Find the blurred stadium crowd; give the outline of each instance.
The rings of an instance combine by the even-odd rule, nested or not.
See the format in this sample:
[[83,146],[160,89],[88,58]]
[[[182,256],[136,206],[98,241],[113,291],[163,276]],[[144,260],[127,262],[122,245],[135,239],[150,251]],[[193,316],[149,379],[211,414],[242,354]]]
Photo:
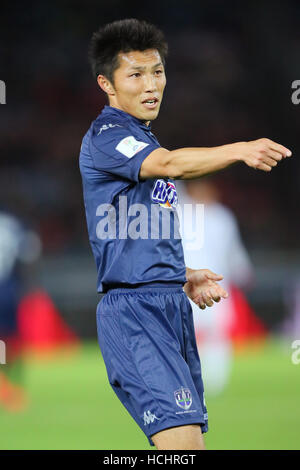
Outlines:
[[[154,22],[165,31],[170,50],[167,65],[168,84],[160,115],[152,127],[162,146],[169,148],[220,145],[234,141],[255,139],[265,136],[285,145],[293,151],[294,159],[285,161],[268,175],[237,165],[219,174],[216,180],[222,201],[233,210],[239,221],[243,239],[251,253],[257,251],[265,256],[276,257],[276,253],[292,254],[292,261],[299,248],[299,221],[298,212],[300,164],[296,154],[300,144],[300,108],[291,102],[291,82],[300,78],[300,63],[297,59],[300,46],[299,23],[300,4],[296,1],[270,3],[266,2],[175,2],[157,2],[150,6],[139,2],[103,1],[72,2],[47,0],[43,2],[27,2],[26,7],[20,2],[1,4],[0,59],[0,79],[5,81],[7,89],[7,104],[0,107],[0,207],[15,215],[39,235],[42,242],[44,258],[85,255],[90,255],[83,205],[78,159],[82,137],[105,103],[105,99],[92,77],[87,60],[87,50],[91,33],[101,25],[118,18],[137,17]],[[95,290],[95,280],[90,288]]]
[[[25,8],[15,10],[9,3],[1,7],[1,78],[7,85],[7,105],[0,111],[0,150],[1,154],[0,191],[1,204],[35,226],[42,239],[45,253],[87,249],[87,241],[77,160],[81,140],[91,121],[103,107],[105,99],[92,78],[87,62],[86,53],[90,35],[98,26],[117,17],[138,16],[158,23],[166,33],[170,49],[167,71],[168,85],[161,115],[153,127],[162,145],[169,148],[188,146],[210,146],[267,136],[291,148],[296,155],[299,144],[299,110],[291,101],[291,82],[300,77],[300,65],[297,59],[300,43],[298,18],[300,11],[299,2],[274,3],[271,19],[268,3],[243,3],[232,9],[229,2],[182,5],[172,9],[172,2],[164,2],[152,10],[142,4],[137,5],[114,0],[108,5],[104,2],[61,2],[57,1],[29,2]],[[299,238],[298,205],[300,164],[294,160],[283,163],[270,175],[258,175],[244,168],[233,168],[219,177],[224,199],[237,213],[245,236],[250,246],[290,248],[296,246]]]

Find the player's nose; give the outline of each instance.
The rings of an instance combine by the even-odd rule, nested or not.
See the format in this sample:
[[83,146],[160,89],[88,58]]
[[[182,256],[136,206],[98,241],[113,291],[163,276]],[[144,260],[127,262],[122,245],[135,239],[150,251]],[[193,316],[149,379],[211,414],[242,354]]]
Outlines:
[[156,82],[155,78],[151,75],[146,75],[144,81],[144,87],[145,85],[144,91],[147,92],[152,92],[156,90],[157,88]]

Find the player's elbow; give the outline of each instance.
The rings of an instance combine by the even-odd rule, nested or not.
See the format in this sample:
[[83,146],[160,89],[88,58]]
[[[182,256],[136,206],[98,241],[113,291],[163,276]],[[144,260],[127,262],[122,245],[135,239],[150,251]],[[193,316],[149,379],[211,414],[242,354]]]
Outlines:
[[165,155],[165,170],[167,177],[171,178],[172,179],[183,179],[184,177],[184,172],[182,166],[179,161],[177,157],[177,152],[176,150],[174,151],[169,151],[167,155]]
[[141,180],[152,178],[165,178],[178,179],[181,177],[182,173],[177,167],[172,159],[172,152],[162,148],[159,148],[154,151],[146,158],[142,164],[139,176]]
[[183,179],[184,174],[182,170],[172,162],[169,162],[166,166],[166,167],[165,171],[167,176],[165,177],[168,177],[172,179]]
[[176,159],[174,159],[174,156],[172,151],[168,151],[165,155],[164,153],[164,158],[162,159],[163,171],[164,175],[162,175],[166,178],[177,179],[182,179],[183,177],[183,173],[182,169],[177,163]]

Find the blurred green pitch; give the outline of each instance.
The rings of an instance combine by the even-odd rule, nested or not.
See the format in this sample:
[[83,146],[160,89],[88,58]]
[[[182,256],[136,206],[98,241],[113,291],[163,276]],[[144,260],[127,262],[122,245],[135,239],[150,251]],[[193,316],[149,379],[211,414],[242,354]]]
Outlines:
[[[0,409],[0,449],[101,449],[105,450],[118,449],[139,449],[150,450],[147,439],[117,399],[107,381],[105,368],[96,342],[83,345],[78,353],[67,359],[56,357],[50,361],[43,362],[31,361],[26,363],[26,384],[30,400],[30,408],[19,414],[10,414]],[[273,339],[257,350],[245,350],[235,357],[234,367],[231,382],[223,395],[218,397],[206,397],[210,430],[205,436],[207,449],[300,449],[300,365],[292,364],[290,346]]]

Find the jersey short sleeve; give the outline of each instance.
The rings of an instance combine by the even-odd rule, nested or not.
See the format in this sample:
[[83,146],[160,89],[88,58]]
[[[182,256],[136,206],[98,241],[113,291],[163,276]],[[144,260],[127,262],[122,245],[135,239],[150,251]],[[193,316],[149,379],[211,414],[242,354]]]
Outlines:
[[154,150],[160,147],[159,144],[151,140],[146,134],[141,136],[131,130],[132,129],[117,124],[103,129],[93,135],[90,142],[90,152],[96,169],[100,170],[120,178],[120,177],[131,181],[138,182],[140,168],[145,158]]

